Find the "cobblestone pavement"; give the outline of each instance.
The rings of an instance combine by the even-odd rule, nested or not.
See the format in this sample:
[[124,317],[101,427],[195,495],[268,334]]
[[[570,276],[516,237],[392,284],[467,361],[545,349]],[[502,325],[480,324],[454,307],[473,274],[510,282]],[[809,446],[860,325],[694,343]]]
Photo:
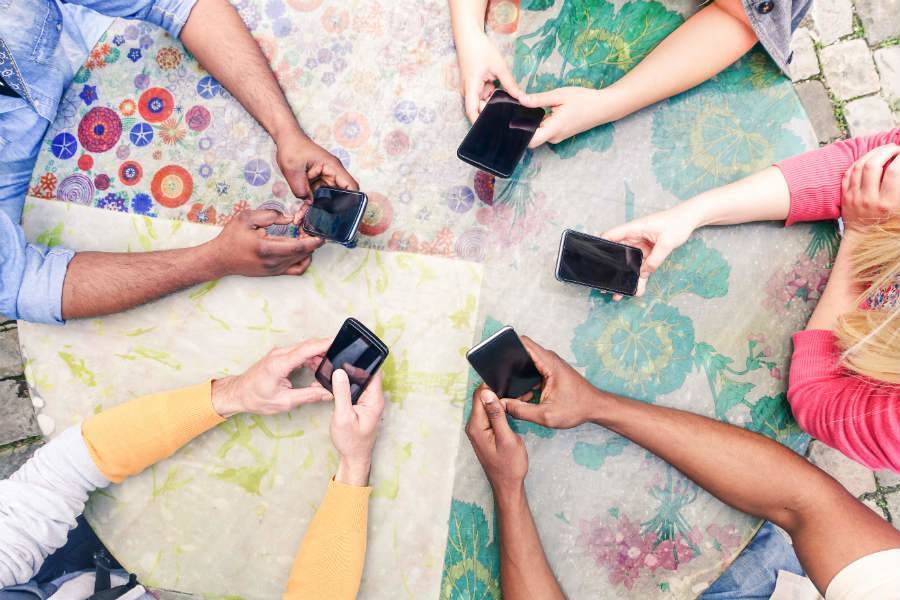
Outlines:
[[[804,20],[793,41],[792,79],[821,143],[883,130],[900,123],[900,0],[815,0],[812,9]],[[0,318],[0,478],[4,478],[16,470],[43,442],[41,425],[35,417],[24,376],[15,322]],[[900,475],[887,471],[873,472],[820,443],[815,442],[810,446],[809,459],[832,475],[873,510],[900,528]]]

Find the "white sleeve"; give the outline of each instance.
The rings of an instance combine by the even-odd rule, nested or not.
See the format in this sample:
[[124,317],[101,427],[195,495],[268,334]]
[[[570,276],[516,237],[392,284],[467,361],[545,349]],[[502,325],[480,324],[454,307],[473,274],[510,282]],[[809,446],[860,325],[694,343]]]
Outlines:
[[8,479],[0,482],[0,589],[30,581],[40,568],[47,556],[65,544],[70,530],[75,527],[77,518],[83,511],[90,492],[97,488],[106,486],[110,483],[97,468],[90,456],[79,425],[68,429],[41,449]]
[[843,568],[832,580],[828,586],[825,595],[826,600],[900,600],[900,548],[873,553],[860,558]]

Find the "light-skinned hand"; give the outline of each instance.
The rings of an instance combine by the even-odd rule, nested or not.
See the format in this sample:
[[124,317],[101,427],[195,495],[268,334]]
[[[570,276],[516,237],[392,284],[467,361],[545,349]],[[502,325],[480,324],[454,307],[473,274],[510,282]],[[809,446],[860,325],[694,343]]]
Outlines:
[[381,373],[375,374],[355,406],[351,401],[350,384],[347,374],[341,369],[336,369],[332,375],[332,386],[335,404],[330,430],[332,442],[341,457],[335,480],[348,485],[367,486],[373,451],[385,403]]
[[300,405],[331,400],[331,393],[317,385],[294,389],[288,377],[295,370],[300,368],[317,369],[333,340],[327,339],[311,339],[292,346],[274,349],[240,375],[215,380],[212,387],[212,404],[217,413],[226,418],[239,413],[249,413],[269,415],[287,412]]
[[[360,186],[344,167],[340,160],[300,132],[293,135],[279,139],[277,145],[276,160],[294,195],[309,205],[313,198],[313,189],[321,185],[343,189],[358,191]],[[299,212],[293,218],[294,225],[298,225],[303,214]]]
[[547,427],[557,429],[567,429],[575,427],[592,420],[596,396],[600,392],[572,367],[554,352],[544,348],[526,336],[521,336],[522,341],[543,379],[541,386],[540,402],[536,404],[516,399],[506,399],[506,411],[515,418],[532,422]]
[[900,213],[900,145],[888,144],[872,150],[853,163],[844,174],[842,181],[842,192],[841,213],[846,229],[857,230],[880,223]]
[[466,428],[466,432],[475,453],[494,491],[495,497],[516,491],[522,487],[528,470],[528,456],[523,440],[510,428],[503,405],[494,392],[483,384],[473,393],[471,414]]
[[464,37],[457,47],[457,53],[459,65],[461,94],[463,95],[466,115],[471,122],[475,121],[487,101],[496,89],[495,81],[499,81],[505,91],[517,99],[522,93],[505,59],[483,31],[479,31]]
[[609,88],[598,90],[581,87],[563,87],[545,92],[523,95],[518,98],[522,105],[529,107],[550,109],[528,146],[534,149],[546,142],[557,144],[571,137],[600,125],[620,118],[623,114],[617,94]]
[[313,252],[323,244],[324,240],[304,235],[297,239],[267,235],[266,228],[271,225],[284,225],[292,223],[292,217],[286,216],[275,210],[246,210],[235,215],[218,236],[200,247],[205,251],[206,260],[214,266],[210,270],[218,277],[229,275],[241,275],[255,277],[286,275],[302,275],[311,263]]

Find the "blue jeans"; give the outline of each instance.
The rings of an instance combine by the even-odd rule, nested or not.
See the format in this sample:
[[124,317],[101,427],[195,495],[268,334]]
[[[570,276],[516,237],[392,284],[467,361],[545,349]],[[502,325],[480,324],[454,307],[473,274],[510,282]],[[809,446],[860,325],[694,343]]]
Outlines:
[[771,523],[766,522],[750,543],[731,565],[701,596],[701,600],[768,600],[774,591],[779,569],[801,575],[805,575],[792,546],[785,538]]

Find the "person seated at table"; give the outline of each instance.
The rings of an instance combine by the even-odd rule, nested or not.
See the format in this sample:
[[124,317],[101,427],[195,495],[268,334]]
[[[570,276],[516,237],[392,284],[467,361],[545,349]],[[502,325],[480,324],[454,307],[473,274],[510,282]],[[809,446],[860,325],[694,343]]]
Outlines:
[[[89,545],[71,549],[66,545],[67,537],[82,512],[89,493],[125,479],[174,454],[180,448],[236,413],[268,415],[290,411],[298,406],[332,399],[332,395],[317,383],[305,388],[292,388],[287,375],[301,367],[316,369],[332,341],[317,339],[273,350],[242,374],[133,400],[93,416],[65,431],[42,448],[8,479],[0,482],[0,599],[46,597],[54,591],[74,600],[90,597],[75,593],[93,581],[93,574],[77,572],[90,566],[93,553]],[[380,374],[374,378],[356,405],[351,405],[349,380],[345,372],[337,369],[333,375],[334,409],[330,429],[332,442],[339,455],[339,464],[316,515],[311,521],[294,562],[284,598],[289,600],[330,598],[339,600],[355,598],[360,582],[365,555],[371,458],[384,405]],[[56,563],[79,566],[53,574],[41,570],[48,555],[81,553]],[[13,595],[14,590],[31,591],[34,595]],[[40,573],[40,581],[32,581]]]
[[195,284],[227,275],[261,276],[304,273],[321,241],[314,238],[286,239],[265,236],[265,226],[298,222],[300,215],[282,216],[276,211],[253,211],[239,214],[213,242],[191,249],[142,253],[77,253],[60,247],[48,248],[27,242],[19,224],[32,171],[44,137],[76,70],[87,58],[93,44],[114,16],[141,19],[160,26],[183,44],[271,135],[277,146],[277,161],[295,196],[311,203],[310,180],[354,190],[359,188],[338,159],[313,142],[301,129],[265,58],[235,9],[225,0],[38,0],[27,2],[0,2],[0,313],[10,318],[49,323],[119,312]]
[[900,128],[883,133],[842,141],[790,158],[749,177],[699,195],[672,208],[614,228],[603,235],[611,240],[641,247],[646,257],[638,294],[644,293],[648,276],[699,227],[786,219],[786,225],[806,221],[842,218],[845,232],[829,279],[805,330],[793,335],[794,348],[787,395],[797,421],[805,431],[870,468],[900,470],[900,262]]
[[[620,80],[602,89],[572,86],[531,94],[519,87],[504,58],[484,32],[487,0],[449,0],[460,71],[460,83],[467,117],[473,122],[495,88],[496,80],[525,106],[553,109],[533,136],[530,147],[535,148],[546,142],[555,144],[584,131],[622,118],[645,107],[694,87],[709,79],[736,61],[759,41],[782,71],[786,71],[791,58],[790,42],[793,33],[812,4],[812,0],[792,0],[781,2],[770,0],[717,0],[707,4],[675,30]],[[620,55],[619,60],[628,60],[628,56]],[[602,29],[603,22],[595,27]]]
[[[506,414],[547,427],[566,429],[592,422],[623,436],[663,459],[717,498],[735,508],[778,525],[789,533],[800,563],[817,589],[829,600],[900,600],[900,533],[845,490],[837,481],[787,448],[759,434],[684,411],[649,404],[611,394],[595,388],[559,356],[525,337],[521,338],[543,378],[539,404],[500,398],[483,385],[475,391],[466,432],[492,487],[499,525],[500,577],[505,600],[565,598],[548,563],[527,500],[524,482],[528,469],[528,456],[523,440],[511,428]],[[746,581],[758,590],[762,585],[759,575]],[[769,594],[774,589],[776,572],[770,573]],[[747,598],[749,594],[736,593],[726,597]]]

